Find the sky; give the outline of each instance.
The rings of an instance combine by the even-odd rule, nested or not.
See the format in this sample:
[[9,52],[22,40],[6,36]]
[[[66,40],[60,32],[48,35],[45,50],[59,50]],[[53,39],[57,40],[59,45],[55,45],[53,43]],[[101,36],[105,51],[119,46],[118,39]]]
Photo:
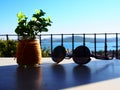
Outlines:
[[15,34],[15,31],[14,31],[17,25],[17,19],[16,14],[21,11],[30,19],[31,19],[32,14],[35,13],[35,9],[41,9],[46,13],[45,17],[51,16],[52,26],[48,27],[49,31],[47,32],[43,32],[46,34],[59,34],[64,33],[62,34],[69,33],[67,34],[76,33],[120,33],[120,0],[1,0],[0,7],[0,34]]

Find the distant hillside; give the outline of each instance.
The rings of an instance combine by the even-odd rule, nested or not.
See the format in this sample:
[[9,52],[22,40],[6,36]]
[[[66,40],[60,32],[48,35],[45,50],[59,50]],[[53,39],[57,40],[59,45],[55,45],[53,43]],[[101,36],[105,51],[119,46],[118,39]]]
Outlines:
[[[83,37],[79,36],[74,36],[74,42],[83,42]],[[85,43],[86,42],[94,43],[94,38],[90,38],[86,37],[85,39]],[[72,37],[67,37],[63,38],[63,41],[66,42],[72,42]],[[96,38],[96,42],[99,43],[105,42],[105,38]],[[115,42],[116,40],[116,38],[107,38],[107,42]],[[61,42],[61,38],[53,38],[53,42]],[[42,39],[42,42],[50,42],[52,40],[49,38],[45,39]],[[120,37],[118,40],[120,41]]]

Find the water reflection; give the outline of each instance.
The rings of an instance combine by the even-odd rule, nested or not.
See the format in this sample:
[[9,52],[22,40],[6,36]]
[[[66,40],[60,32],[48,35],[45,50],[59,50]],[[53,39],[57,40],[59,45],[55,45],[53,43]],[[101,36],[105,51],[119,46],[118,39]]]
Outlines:
[[66,71],[65,71],[63,66],[61,65],[53,65],[52,68],[53,79],[55,82],[56,83],[57,82],[58,83],[59,81],[59,85],[57,83],[56,86],[57,84],[58,86],[63,84],[65,83],[66,73]]
[[57,90],[63,88],[66,82],[65,81],[66,77],[66,73],[63,66],[58,64],[52,64],[54,65],[50,65],[44,68],[43,73],[44,75],[42,81],[42,86],[43,84],[42,90]]
[[41,68],[40,67],[28,68],[22,68],[18,67],[17,70],[17,89],[20,90],[40,90],[41,88],[42,74]]
[[89,67],[87,66],[82,65],[84,66],[77,65],[79,66],[75,66],[73,69],[73,72],[74,82],[77,86],[77,84],[81,85],[82,84],[86,84],[90,82],[91,78],[91,71]]

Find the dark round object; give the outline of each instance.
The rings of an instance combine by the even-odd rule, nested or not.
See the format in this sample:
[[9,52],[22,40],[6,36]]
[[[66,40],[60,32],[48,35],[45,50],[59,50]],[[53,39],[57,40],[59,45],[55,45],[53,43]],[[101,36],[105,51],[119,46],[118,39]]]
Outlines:
[[58,46],[56,47],[55,47],[52,53],[52,60],[57,63],[61,62],[65,57],[66,55],[66,51],[64,47],[62,46]]
[[91,58],[90,60],[90,54],[91,56],[89,48],[85,46],[79,46],[76,48],[75,49],[73,52],[73,61],[78,64],[80,65],[85,64],[89,62],[90,62]]

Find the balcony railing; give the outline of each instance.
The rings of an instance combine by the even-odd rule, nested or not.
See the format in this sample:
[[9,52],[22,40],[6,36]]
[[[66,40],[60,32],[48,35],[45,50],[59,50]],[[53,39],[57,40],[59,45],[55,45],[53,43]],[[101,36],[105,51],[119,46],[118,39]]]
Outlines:
[[[90,50],[92,54],[96,55],[100,54],[100,52],[100,51],[102,52],[101,55],[104,55],[105,57],[109,55],[111,55],[118,59],[120,58],[120,43],[119,45],[120,39],[120,33],[84,33],[80,34],[42,34],[38,35],[40,42],[42,50],[44,48],[48,48],[49,46],[51,53],[55,47],[60,45],[63,46],[70,51],[72,51],[78,46],[83,45],[87,46]],[[17,35],[13,34],[3,34],[5,35],[0,35],[0,39],[8,40],[10,39],[14,40],[18,40],[20,38]]]

